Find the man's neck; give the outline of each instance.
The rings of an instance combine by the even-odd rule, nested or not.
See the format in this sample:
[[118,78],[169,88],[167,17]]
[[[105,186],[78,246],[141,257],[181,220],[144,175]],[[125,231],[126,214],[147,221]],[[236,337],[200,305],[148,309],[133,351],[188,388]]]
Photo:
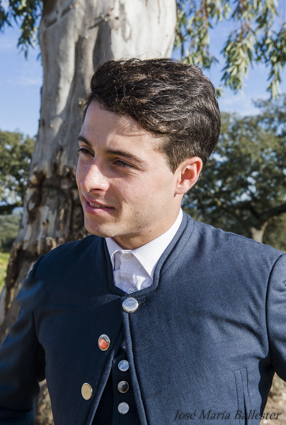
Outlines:
[[163,234],[144,245],[133,250],[126,250],[119,245],[117,243],[114,239],[110,238],[106,238],[107,247],[110,255],[111,261],[114,267],[114,256],[115,252],[120,251],[131,251],[151,277],[153,277],[153,272],[158,261],[162,254],[165,250],[177,232],[180,226],[183,217],[183,213],[181,208],[177,218],[171,227],[165,232]]
[[129,236],[127,240],[120,236],[111,238],[117,243],[119,249],[128,250],[134,250],[146,245],[159,238],[168,232],[179,222],[179,226],[182,220],[183,214],[181,207],[175,219],[172,223],[166,230],[154,232],[153,228],[149,235],[147,231],[146,234],[138,236],[139,235],[133,235],[135,237]]

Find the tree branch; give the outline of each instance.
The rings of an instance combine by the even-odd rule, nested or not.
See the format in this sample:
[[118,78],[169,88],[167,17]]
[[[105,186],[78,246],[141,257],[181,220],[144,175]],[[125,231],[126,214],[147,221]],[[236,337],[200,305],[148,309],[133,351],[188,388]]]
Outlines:
[[263,220],[266,221],[275,216],[279,215],[283,213],[286,213],[286,203],[275,207],[274,207],[267,211],[262,214],[261,215],[261,219],[263,216]]
[[23,206],[22,205],[22,202],[16,202],[18,203],[10,204],[0,205],[0,215],[5,215],[12,214],[14,208]]

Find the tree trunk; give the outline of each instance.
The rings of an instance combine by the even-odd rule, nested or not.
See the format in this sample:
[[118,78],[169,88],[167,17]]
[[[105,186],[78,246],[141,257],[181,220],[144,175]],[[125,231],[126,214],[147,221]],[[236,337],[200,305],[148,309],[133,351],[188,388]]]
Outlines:
[[254,227],[250,227],[251,238],[258,242],[263,242],[263,236],[268,223],[268,221],[267,220],[262,226],[258,228]]
[[[5,287],[0,299],[1,339],[5,336],[9,327],[16,318],[18,309],[14,299],[23,279],[38,256],[47,252],[62,243],[85,236],[83,225],[83,218],[75,181],[77,138],[81,125],[81,106],[94,69],[106,60],[131,57],[151,57],[170,56],[173,44],[176,20],[176,0],[46,0],[44,4],[43,13],[39,31],[39,38],[43,68],[43,85],[41,95],[41,109],[38,133],[24,205],[24,213],[18,236],[12,248]],[[47,403],[46,388],[44,388],[43,396],[39,398],[36,420],[38,424],[51,424],[52,420]]]

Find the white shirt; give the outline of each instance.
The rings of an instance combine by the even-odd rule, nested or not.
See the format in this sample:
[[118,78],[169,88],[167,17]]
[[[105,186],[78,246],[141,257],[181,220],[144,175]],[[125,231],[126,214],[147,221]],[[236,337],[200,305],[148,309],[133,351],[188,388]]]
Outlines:
[[161,256],[175,235],[182,221],[183,213],[181,209],[180,210],[179,215],[172,226],[166,232],[150,242],[140,247],[133,250],[127,250],[123,249],[111,238],[106,238],[107,246],[111,260],[115,285],[127,293],[131,293],[148,287],[152,285],[154,272],[156,266]]

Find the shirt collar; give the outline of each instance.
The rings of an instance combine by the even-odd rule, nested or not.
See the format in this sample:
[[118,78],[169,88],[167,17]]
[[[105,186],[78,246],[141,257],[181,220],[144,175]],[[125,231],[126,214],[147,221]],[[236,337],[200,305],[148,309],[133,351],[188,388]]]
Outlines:
[[153,278],[154,270],[157,263],[159,259],[175,235],[180,226],[182,221],[183,215],[182,209],[180,209],[178,216],[173,225],[164,233],[155,239],[144,245],[140,247],[133,250],[125,250],[120,247],[112,238],[106,238],[107,247],[111,260],[114,271],[114,256],[117,251],[124,252],[131,252],[138,260],[144,268],[151,278]]

